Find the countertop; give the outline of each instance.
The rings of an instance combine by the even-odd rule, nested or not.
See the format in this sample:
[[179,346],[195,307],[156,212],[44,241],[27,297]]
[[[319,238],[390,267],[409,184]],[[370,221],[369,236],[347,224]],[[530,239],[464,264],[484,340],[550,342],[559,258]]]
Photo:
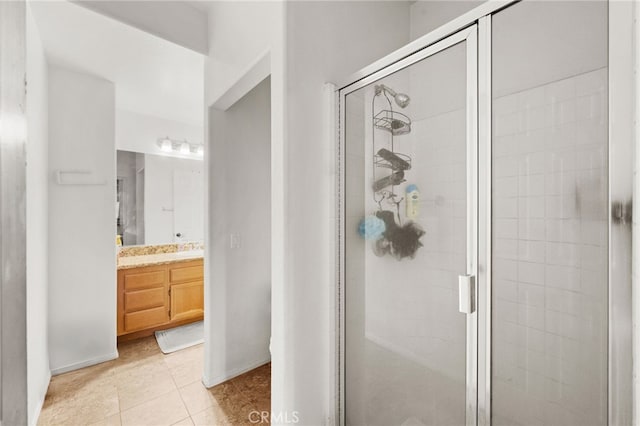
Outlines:
[[184,261],[203,259],[204,250],[191,250],[189,251],[184,251],[168,253],[149,254],[143,255],[119,257],[117,261],[117,269],[127,269],[139,267],[151,266],[174,263]]

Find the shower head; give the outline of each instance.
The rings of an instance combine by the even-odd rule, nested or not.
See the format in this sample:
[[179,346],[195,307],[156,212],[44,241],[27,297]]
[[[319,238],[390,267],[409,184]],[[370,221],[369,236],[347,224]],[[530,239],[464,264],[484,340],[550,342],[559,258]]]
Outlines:
[[378,95],[384,93],[391,95],[394,99],[396,103],[399,107],[404,108],[408,106],[410,102],[410,98],[407,94],[394,92],[395,91],[387,86],[381,84],[375,86],[375,94]]
[[410,102],[410,97],[406,94],[403,93],[399,93],[394,96],[395,101],[401,108],[405,108]]

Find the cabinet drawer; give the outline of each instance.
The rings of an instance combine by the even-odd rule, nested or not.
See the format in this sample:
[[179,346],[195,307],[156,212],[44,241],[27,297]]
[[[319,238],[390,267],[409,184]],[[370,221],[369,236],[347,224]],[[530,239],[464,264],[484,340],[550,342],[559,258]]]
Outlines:
[[155,308],[129,313],[125,313],[124,318],[124,325],[127,332],[161,325],[169,321],[169,317],[166,308],[164,306]]
[[125,292],[124,297],[124,311],[128,313],[130,312],[143,310],[157,307],[165,305],[166,291],[164,285],[163,287],[159,287],[132,292]]
[[203,277],[203,265],[196,265],[198,266],[179,267],[175,267],[170,269],[170,282],[188,281],[192,281],[204,278]]
[[155,270],[157,271],[152,271],[133,273],[126,273],[124,276],[124,290],[128,291],[160,286],[164,285],[166,276],[166,270]]

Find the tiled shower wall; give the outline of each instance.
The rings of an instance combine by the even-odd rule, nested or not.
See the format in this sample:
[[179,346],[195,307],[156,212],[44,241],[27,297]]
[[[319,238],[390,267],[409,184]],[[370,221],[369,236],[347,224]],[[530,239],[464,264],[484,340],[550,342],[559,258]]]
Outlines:
[[493,424],[504,425],[535,424],[593,425],[606,423],[607,385],[607,94],[607,68],[603,68],[502,97],[494,100],[493,183]]

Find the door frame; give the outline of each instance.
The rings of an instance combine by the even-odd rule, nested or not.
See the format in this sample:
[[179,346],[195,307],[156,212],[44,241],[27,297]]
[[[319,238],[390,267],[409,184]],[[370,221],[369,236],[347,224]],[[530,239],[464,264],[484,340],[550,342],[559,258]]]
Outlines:
[[[397,50],[355,73],[337,85],[333,102],[337,111],[335,135],[337,175],[337,211],[335,265],[336,263],[334,356],[333,369],[334,386],[330,390],[337,424],[345,425],[344,397],[344,285],[345,280],[344,247],[344,196],[345,180],[344,144],[345,96],[352,91],[409,65],[411,56],[435,46],[439,42],[475,24],[478,28],[477,52],[478,76],[477,97],[478,101],[477,118],[478,140],[477,198],[478,240],[484,244],[477,245],[477,339],[474,352],[477,360],[476,381],[476,411],[469,416],[469,401],[467,401],[467,424],[491,425],[491,231],[491,151],[492,137],[491,114],[492,102],[491,79],[491,19],[493,14],[516,3],[521,0],[490,0]],[[632,292],[632,242],[631,207],[633,196],[634,103],[638,101],[638,92],[633,93],[634,81],[633,57],[629,53],[635,48],[633,34],[639,30],[633,21],[634,13],[640,14],[630,1],[609,1],[608,30],[609,63],[608,92],[609,131],[608,166],[609,189],[608,194],[609,214],[608,351],[608,412],[609,426],[631,424],[635,416],[633,394],[640,392],[633,380],[634,365],[632,359],[636,344],[632,326],[632,300],[640,304],[640,292]]]
[[[345,123],[346,119],[346,96],[380,79],[399,71],[459,44],[466,43],[466,110],[467,182],[467,250],[466,273],[478,278],[478,26],[473,23],[464,28],[421,49],[389,65],[338,90],[340,133],[338,140],[338,194],[345,194],[346,183],[345,162],[341,160],[346,147]],[[338,215],[338,261],[339,269],[336,307],[338,312],[337,322],[339,331],[336,344],[339,360],[337,364],[338,374],[337,404],[340,423],[345,424],[345,396],[343,391],[345,383],[345,361],[344,357],[345,335],[345,292],[346,273],[345,266],[345,227],[345,204],[340,199]],[[472,313],[466,315],[466,412],[466,426],[477,425],[478,345],[478,312],[476,303]],[[474,283],[473,293],[478,295],[478,279]]]

